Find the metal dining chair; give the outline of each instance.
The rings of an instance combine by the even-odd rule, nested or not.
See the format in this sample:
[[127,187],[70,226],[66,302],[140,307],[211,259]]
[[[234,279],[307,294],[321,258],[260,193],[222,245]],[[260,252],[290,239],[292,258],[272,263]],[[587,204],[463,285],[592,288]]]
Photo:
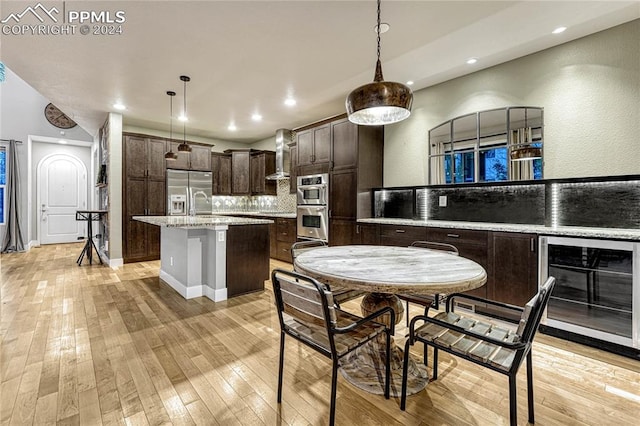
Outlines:
[[[365,292],[358,290],[354,290],[334,285],[330,289],[333,294],[334,303],[339,307],[341,303],[363,296]],[[326,242],[319,240],[306,240],[304,241],[298,241],[291,246],[291,256],[294,263],[297,256],[304,252],[311,250],[328,246]]]
[[[314,279],[297,273],[276,268],[271,276],[281,331],[278,382],[277,402],[281,403],[282,391],[285,335],[290,336],[332,360],[332,377],[329,425],[335,425],[335,415],[337,384],[337,374],[339,360],[359,347],[382,334],[386,336],[386,349],[384,395],[389,400],[390,388],[390,346],[395,324],[395,312],[388,306],[363,318],[341,310],[335,306],[332,293],[326,285],[320,283]],[[390,315],[391,321],[389,326],[373,321],[384,315]]]
[[[519,369],[526,357],[528,408],[528,422],[534,424],[533,376],[532,369],[532,343],[555,283],[555,277],[549,277],[536,294],[523,308],[470,295],[455,293],[448,297],[446,312],[439,313],[434,317],[420,315],[412,318],[409,327],[409,336],[405,345],[401,405],[401,410],[405,410],[409,352],[410,346],[421,341],[425,346],[425,358],[427,353],[427,346],[434,347],[433,374],[433,381],[438,379],[438,351],[441,350],[497,372],[509,376],[509,387],[510,425],[517,426],[516,377]],[[474,303],[479,302],[520,313],[521,317],[517,329],[513,331],[504,326],[492,323],[488,317],[476,313],[467,317],[454,312],[456,302],[459,298]],[[415,327],[417,321],[425,321],[419,328]]]
[[[430,295],[412,294],[397,294],[398,298],[407,302],[406,313],[406,323],[408,327],[410,321],[409,308],[409,303],[413,303],[425,307],[424,315],[426,316],[430,307],[433,306],[436,310],[439,309],[439,305],[441,300],[441,295],[439,294]],[[453,255],[459,255],[458,249],[454,246],[450,244],[427,241],[415,241],[408,247],[415,247],[441,251],[449,253]]]

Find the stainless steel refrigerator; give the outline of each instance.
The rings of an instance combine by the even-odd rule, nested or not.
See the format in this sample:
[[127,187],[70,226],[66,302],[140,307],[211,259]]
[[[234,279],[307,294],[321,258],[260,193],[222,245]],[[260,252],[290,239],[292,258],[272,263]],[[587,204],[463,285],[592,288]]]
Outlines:
[[169,215],[185,215],[194,214],[198,215],[207,214],[211,214],[212,210],[211,200],[212,190],[212,172],[207,172],[193,171],[167,170],[167,211]]

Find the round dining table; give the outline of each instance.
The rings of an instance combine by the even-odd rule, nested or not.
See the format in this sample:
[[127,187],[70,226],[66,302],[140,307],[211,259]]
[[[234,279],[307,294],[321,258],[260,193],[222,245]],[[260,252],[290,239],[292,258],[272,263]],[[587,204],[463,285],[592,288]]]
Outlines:
[[[446,252],[415,247],[352,245],[325,247],[307,251],[297,256],[294,263],[295,270],[330,286],[337,286],[367,292],[361,303],[361,313],[365,316],[387,306],[394,308],[396,324],[403,318],[404,307],[395,294],[448,294],[467,291],[480,287],[486,283],[487,275],[483,267],[472,260]],[[383,394],[383,383],[385,364],[385,347],[383,339],[373,341],[348,355],[341,362],[340,371],[347,381],[364,390],[376,394]],[[408,389],[409,394],[417,393],[425,387],[429,379],[425,365],[410,358]],[[391,358],[391,390],[394,395],[400,395],[403,357],[403,349],[393,343]],[[390,315],[383,322],[390,323]]]

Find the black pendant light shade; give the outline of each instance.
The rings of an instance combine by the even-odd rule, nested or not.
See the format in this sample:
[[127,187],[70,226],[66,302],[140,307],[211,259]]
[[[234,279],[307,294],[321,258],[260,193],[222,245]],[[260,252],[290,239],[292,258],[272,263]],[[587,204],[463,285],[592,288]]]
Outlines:
[[[172,139],[173,138],[172,131],[173,107],[172,109],[173,101],[173,97],[177,94],[173,91],[167,91],[166,93],[170,98],[170,139]],[[177,153],[173,152],[171,148],[171,142],[169,142],[170,151],[166,152],[164,158],[169,161],[177,160],[178,156]]]
[[395,123],[404,120],[410,116],[413,98],[412,89],[401,83],[384,81],[380,57],[380,0],[377,0],[377,59],[375,73],[373,82],[359,87],[352,91],[347,98],[345,104],[349,121],[359,125],[382,125]]
[[179,77],[182,82],[183,80],[184,91],[183,102],[184,100],[183,112],[185,119],[183,122],[183,143],[179,144],[177,148],[178,152],[191,153],[191,148],[186,141],[186,119],[187,115],[186,98],[186,83],[190,81],[190,77],[184,75]]

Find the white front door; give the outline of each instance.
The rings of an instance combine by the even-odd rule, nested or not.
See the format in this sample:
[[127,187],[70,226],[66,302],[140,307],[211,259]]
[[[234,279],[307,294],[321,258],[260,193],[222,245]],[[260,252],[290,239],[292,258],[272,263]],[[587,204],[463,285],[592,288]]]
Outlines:
[[84,237],[86,233],[86,221],[76,221],[75,215],[77,210],[87,210],[87,173],[84,164],[75,157],[65,154],[54,154],[42,160],[38,168],[38,186],[39,202],[37,206],[39,218],[39,238],[41,244],[46,244],[75,242]]

